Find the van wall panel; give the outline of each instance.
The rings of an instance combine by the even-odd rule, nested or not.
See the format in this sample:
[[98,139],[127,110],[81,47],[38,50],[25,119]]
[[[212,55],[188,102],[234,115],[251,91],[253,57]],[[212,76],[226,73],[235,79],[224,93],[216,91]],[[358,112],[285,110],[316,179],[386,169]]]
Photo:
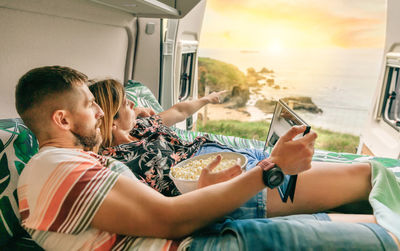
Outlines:
[[0,33],[2,37],[0,41],[0,76],[1,80],[0,103],[0,118],[18,117],[15,108],[14,92],[17,81],[23,74],[32,68],[47,65],[63,65],[75,68],[83,72],[92,78],[112,77],[124,81],[125,67],[127,60],[128,43],[129,39],[126,26],[106,25],[93,22],[88,22],[78,19],[74,19],[7,8],[0,8]]
[[[160,19],[148,18],[139,18],[139,26],[138,39],[135,59],[134,72],[133,79],[140,82],[149,87],[158,100],[159,81],[160,75],[159,68],[160,70]],[[146,23],[155,23],[155,29],[153,34],[146,34]]]

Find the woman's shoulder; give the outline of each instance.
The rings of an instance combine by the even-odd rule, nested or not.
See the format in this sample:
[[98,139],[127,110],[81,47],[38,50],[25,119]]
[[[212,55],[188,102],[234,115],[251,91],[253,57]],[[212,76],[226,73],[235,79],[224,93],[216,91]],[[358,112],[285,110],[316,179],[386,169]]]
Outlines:
[[154,116],[145,117],[141,117],[137,119],[136,124],[136,125],[151,126],[155,126],[163,124],[161,117],[158,115],[152,115]]

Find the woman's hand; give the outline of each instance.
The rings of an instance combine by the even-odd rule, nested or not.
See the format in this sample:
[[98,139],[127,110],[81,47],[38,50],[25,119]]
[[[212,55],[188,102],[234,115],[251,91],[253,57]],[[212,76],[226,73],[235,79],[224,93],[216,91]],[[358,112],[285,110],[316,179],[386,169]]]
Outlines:
[[151,108],[139,107],[135,107],[134,110],[137,117],[148,117],[152,116],[156,114],[154,110]]
[[222,158],[221,155],[217,155],[217,157],[206,167],[202,169],[198,182],[198,188],[200,188],[226,181],[231,179],[241,174],[242,172],[241,168],[239,164],[237,164],[231,167],[218,172],[212,172],[212,171],[220,162]]
[[212,92],[212,93],[208,95],[203,97],[203,99],[207,100],[208,103],[215,104],[219,104],[220,102],[220,96],[228,91],[225,90],[224,91],[214,92]]

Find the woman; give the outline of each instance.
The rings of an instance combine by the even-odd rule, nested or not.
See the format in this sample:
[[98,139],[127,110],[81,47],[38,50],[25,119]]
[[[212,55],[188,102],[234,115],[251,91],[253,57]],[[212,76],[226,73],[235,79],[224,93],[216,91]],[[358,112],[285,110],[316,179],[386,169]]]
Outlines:
[[[186,142],[179,138],[173,130],[168,127],[191,115],[205,105],[209,103],[219,103],[219,97],[223,92],[216,92],[195,101],[183,102],[157,115],[151,110],[142,108],[135,108],[133,102],[126,99],[122,85],[118,82],[114,80],[105,80],[95,83],[89,87],[94,95],[96,100],[104,111],[105,115],[101,128],[103,140],[101,147],[103,155],[111,156],[123,162],[128,165],[138,178],[166,196],[175,196],[180,194],[178,190],[168,175],[170,167],[188,158],[195,156],[204,145],[219,145],[204,136],[198,137],[192,142]],[[260,160],[264,159],[267,156],[261,151],[250,150],[242,153],[246,154],[250,162],[253,166]],[[153,116],[137,119],[137,113],[149,115]],[[232,176],[240,173],[240,169],[234,168]]]
[[[217,143],[204,136],[197,137],[193,142],[187,142],[179,138],[169,126],[183,120],[208,103],[218,103],[221,92],[211,94],[197,100],[179,103],[167,110],[153,116],[137,119],[134,104],[126,98],[122,84],[111,79],[94,83],[89,88],[95,97],[96,101],[104,111],[104,118],[101,129],[103,139],[101,153],[119,160],[126,164],[135,174],[138,178],[166,196],[175,196],[180,194],[173,182],[168,176],[170,167],[188,158],[205,153],[224,151],[235,151],[246,155],[249,161],[247,168],[252,168],[261,160],[268,156],[265,152],[255,149],[243,149],[238,151]],[[282,203],[277,190],[267,190],[268,196],[267,211],[269,216],[275,216],[299,213],[309,213],[331,209],[347,203],[367,200],[371,185],[370,179],[371,173],[370,167],[368,163],[348,164],[313,163],[313,167],[308,171],[299,175],[296,190],[296,200],[292,203]],[[139,113],[152,113],[147,110],[141,110],[136,108]],[[239,171],[231,171],[231,176],[239,175]]]

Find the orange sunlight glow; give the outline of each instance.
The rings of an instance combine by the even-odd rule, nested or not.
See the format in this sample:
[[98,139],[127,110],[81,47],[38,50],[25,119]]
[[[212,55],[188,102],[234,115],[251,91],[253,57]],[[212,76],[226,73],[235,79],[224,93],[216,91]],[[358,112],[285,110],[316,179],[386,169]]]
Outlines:
[[277,54],[283,51],[283,45],[280,41],[276,39],[277,40],[274,40],[268,44],[267,50],[272,53],[276,53]]
[[375,0],[378,7],[373,8],[372,4],[363,6],[360,0],[349,1],[343,0],[337,0],[322,3],[316,0],[277,0],[273,1],[257,0],[208,0],[204,19],[202,36],[200,40],[202,48],[225,48],[256,49],[267,50],[273,52],[280,52],[285,49],[300,48],[316,48],[339,47],[345,48],[366,47],[380,47],[383,42],[385,30],[385,13],[384,4],[380,4],[379,0]]

